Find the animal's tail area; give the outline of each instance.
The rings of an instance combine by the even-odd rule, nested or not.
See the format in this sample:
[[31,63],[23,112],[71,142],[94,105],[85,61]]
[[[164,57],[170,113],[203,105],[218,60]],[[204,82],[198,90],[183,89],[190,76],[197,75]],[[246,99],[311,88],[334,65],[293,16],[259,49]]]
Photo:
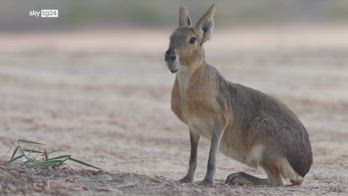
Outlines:
[[293,186],[294,185],[300,185],[303,181],[303,177],[300,175],[295,171],[294,170],[290,164],[287,159],[283,158],[277,161],[278,167],[280,171],[280,175],[285,179],[289,179]]

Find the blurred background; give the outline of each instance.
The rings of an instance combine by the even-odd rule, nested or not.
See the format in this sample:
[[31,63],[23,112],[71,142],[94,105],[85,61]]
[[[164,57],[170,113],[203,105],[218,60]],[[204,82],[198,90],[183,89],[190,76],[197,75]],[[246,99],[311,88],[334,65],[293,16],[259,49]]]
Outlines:
[[[178,10],[181,5],[188,7],[192,18],[195,22],[212,3],[216,3],[215,28],[211,40],[205,44],[207,62],[217,67],[228,80],[246,85],[263,91],[285,102],[302,120],[311,136],[315,161],[307,186],[303,187],[304,191],[314,191],[311,187],[331,182],[342,183],[340,191],[348,192],[344,185],[347,181],[348,95],[348,0],[226,0],[212,1],[192,0],[188,1],[134,0],[2,0],[0,4],[0,155],[5,155],[13,139],[24,138],[51,144],[56,148],[61,148],[78,158],[89,161],[107,170],[161,175],[173,180],[181,178],[186,171],[189,148],[187,128],[170,111],[170,95],[175,76],[168,71],[164,62],[164,53],[167,49],[170,35],[177,26]],[[233,170],[247,170],[245,166],[221,156],[218,166],[218,178],[222,179]],[[44,18],[29,16],[30,10],[59,9],[59,18]],[[203,139],[198,176],[203,177],[210,143]],[[329,179],[324,182],[321,177]],[[259,174],[263,172],[252,170]]]
[[[226,0],[214,1],[210,0],[202,1],[193,0],[189,1],[180,0],[174,1],[148,0],[149,1],[105,0],[98,1],[90,0],[77,0],[73,1],[65,0],[40,0],[18,1],[4,0],[1,2],[0,17],[1,30],[25,30],[37,28],[43,29],[60,30],[67,28],[72,28],[74,29],[85,26],[113,27],[117,28],[121,25],[135,25],[143,27],[171,27],[177,23],[173,19],[177,17],[178,6],[183,5],[189,7],[192,15],[197,16],[212,3],[216,3],[218,7],[218,13],[214,19],[219,27],[241,25],[254,25],[288,23],[333,23],[346,22],[348,18],[348,2],[345,0],[295,0],[291,1],[281,0],[261,0],[257,1],[245,0]],[[54,8],[59,9],[60,14],[59,19],[51,20],[36,18],[27,16],[30,10],[37,10],[46,8]]]

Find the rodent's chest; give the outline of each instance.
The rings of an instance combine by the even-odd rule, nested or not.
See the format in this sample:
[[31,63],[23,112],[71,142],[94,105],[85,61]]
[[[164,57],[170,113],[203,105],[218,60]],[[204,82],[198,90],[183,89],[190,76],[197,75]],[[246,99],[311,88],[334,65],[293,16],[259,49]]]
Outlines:
[[205,93],[200,93],[199,91],[193,90],[188,89],[187,93],[184,97],[180,94],[172,95],[172,110],[180,120],[187,124],[190,128],[194,129],[199,132],[203,135],[208,136],[207,130],[211,130],[213,122],[213,120],[219,116],[218,113],[221,113],[221,108],[218,103],[215,96],[209,95]]
[[173,98],[179,103],[179,107],[186,119],[188,119],[192,116],[200,117],[205,114],[208,114],[214,111],[216,106],[215,107],[216,103],[215,97],[209,97],[207,94],[203,93],[195,93],[195,90],[191,90],[193,91],[188,92],[184,95],[180,95]]
[[194,117],[197,119],[202,119],[203,122],[208,118],[212,118],[221,108],[217,101],[217,97],[218,93],[216,81],[211,78],[204,75],[199,75],[195,74],[190,77],[182,73],[177,76],[173,89],[172,94],[172,109],[175,114],[179,117],[179,119],[188,124],[188,121]]

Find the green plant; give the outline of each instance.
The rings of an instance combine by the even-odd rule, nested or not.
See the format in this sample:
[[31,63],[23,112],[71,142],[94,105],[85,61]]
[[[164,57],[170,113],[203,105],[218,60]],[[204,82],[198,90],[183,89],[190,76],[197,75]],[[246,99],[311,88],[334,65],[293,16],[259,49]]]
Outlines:
[[[50,156],[50,155],[55,152],[48,152],[45,150],[38,150],[38,146],[42,146],[46,144],[23,139],[17,139],[11,149],[14,148],[14,150],[10,159],[5,163],[9,164],[17,160],[24,159],[24,164],[31,164],[40,166],[48,168],[53,168],[61,165],[65,162],[69,160],[84,166],[90,167],[96,169],[100,169],[100,168],[74,158],[70,155],[62,155],[51,157]],[[25,149],[24,144],[28,144],[32,146],[31,148],[26,148]]]

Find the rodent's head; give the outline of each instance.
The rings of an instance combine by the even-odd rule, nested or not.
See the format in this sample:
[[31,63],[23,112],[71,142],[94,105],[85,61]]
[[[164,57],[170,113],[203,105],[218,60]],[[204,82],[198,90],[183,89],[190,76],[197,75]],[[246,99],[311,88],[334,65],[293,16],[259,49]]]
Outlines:
[[196,65],[202,63],[204,56],[203,45],[206,41],[210,39],[214,25],[213,18],[215,10],[215,5],[212,5],[208,10],[198,21],[195,25],[192,25],[187,9],[185,7],[181,7],[179,13],[179,27],[174,31],[170,37],[170,41],[169,48],[165,54],[165,60],[170,71],[173,73],[177,72],[181,66],[191,66]]

